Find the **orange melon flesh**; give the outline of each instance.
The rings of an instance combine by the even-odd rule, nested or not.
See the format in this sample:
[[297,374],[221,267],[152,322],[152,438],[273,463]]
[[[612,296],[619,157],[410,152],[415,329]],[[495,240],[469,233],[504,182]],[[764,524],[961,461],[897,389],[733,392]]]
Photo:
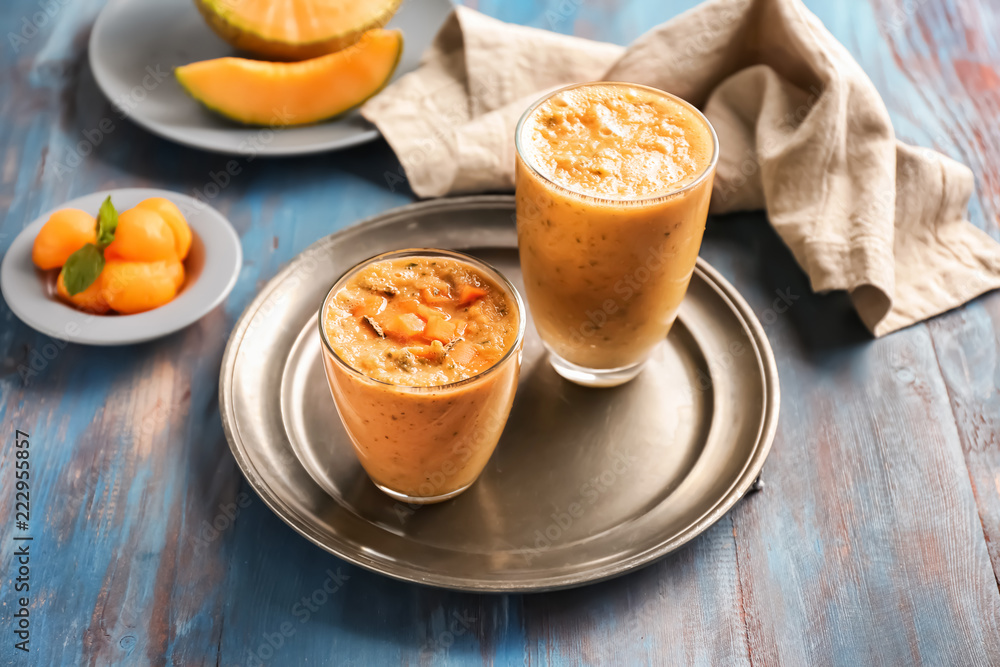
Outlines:
[[198,62],[177,68],[174,74],[188,93],[211,109],[229,118],[245,124],[276,126],[309,124],[333,117],[361,104],[384,87],[391,77],[399,61],[403,45],[402,34],[397,30],[372,30],[356,45],[343,51],[296,63],[276,63],[229,57]]
[[197,6],[213,30],[233,46],[264,58],[290,60],[308,59],[340,50],[353,44],[367,31],[384,26],[399,8],[401,0],[195,0]]

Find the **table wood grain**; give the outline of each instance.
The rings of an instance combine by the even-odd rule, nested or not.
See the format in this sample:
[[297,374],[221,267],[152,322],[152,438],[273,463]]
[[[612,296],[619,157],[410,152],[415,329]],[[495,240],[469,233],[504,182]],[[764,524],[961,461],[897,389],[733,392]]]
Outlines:
[[[875,341],[868,336],[844,294],[812,295],[802,272],[760,213],[710,219],[702,255],[740,289],[765,325],[778,359],[783,398],[780,426],[764,471],[765,491],[750,496],[696,541],[645,570],[579,590],[533,595],[472,595],[403,584],[348,565],[306,542],[274,516],[246,485],[227,448],[218,413],[216,377],[230,327],[261,286],[310,242],[366,216],[412,201],[390,149],[381,141],[342,152],[305,158],[245,161],[240,175],[211,202],[233,222],[242,239],[246,263],[229,300],[194,326],[157,342],[112,349],[62,346],[23,325],[0,302],[0,619],[0,657],[5,663],[49,665],[308,665],[559,665],[998,665],[1000,649],[1000,294],[992,293],[941,317]],[[86,42],[102,0],[6,0],[0,7],[0,251],[42,210],[104,187],[156,186],[192,194],[230,159],[170,144],[119,118],[97,89],[86,59]],[[901,139],[948,153],[975,170],[977,190],[970,211],[971,221],[1000,241],[1000,5],[973,0],[807,0],[808,4],[860,62],[883,96]],[[691,0],[481,0],[472,6],[501,19],[623,44],[695,3]],[[30,433],[33,469],[31,655],[14,650],[13,441],[16,428]],[[84,137],[106,117],[115,126],[75,169],[61,170]],[[38,29],[24,44],[10,41],[28,21]],[[796,297],[785,313],[772,306],[779,292]],[[56,15],[39,27],[45,6]]]

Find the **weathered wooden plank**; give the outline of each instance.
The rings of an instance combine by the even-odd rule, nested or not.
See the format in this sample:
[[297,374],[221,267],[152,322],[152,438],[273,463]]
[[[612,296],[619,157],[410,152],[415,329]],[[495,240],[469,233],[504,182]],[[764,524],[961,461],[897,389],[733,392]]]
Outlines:
[[[1000,604],[966,472],[956,428],[927,329],[920,325],[872,343],[843,295],[811,296],[805,279],[779,241],[758,219],[740,217],[714,223],[704,254],[742,287],[745,295],[761,316],[778,355],[784,410],[774,448],[763,471],[767,489],[733,515],[741,582],[746,606],[751,656],[761,664],[988,664],[999,654]],[[785,314],[767,314],[777,290],[800,297]]]
[[[409,192],[386,190],[385,174],[398,166],[384,142],[336,154],[291,160],[250,162],[213,203],[231,218],[242,237],[247,263],[227,303],[196,325],[162,341],[112,351],[66,346],[25,384],[17,372],[52,342],[23,326],[0,303],[0,437],[16,426],[32,432],[39,472],[38,596],[35,664],[254,664],[248,653],[278,642],[283,622],[294,630],[267,661],[272,664],[773,664],[897,664],[901,662],[989,664],[1000,656],[997,592],[983,536],[985,529],[996,565],[1000,500],[997,445],[997,297],[872,344],[842,295],[812,296],[787,253],[759,216],[713,222],[704,254],[741,288],[765,322],[779,356],[784,395],[781,427],[764,475],[769,486],[679,553],[634,575],[580,590],[533,596],[475,596],[405,585],[346,565],[295,535],[246,489],[221,436],[215,394],[219,357],[231,324],[262,283],[313,240],[362,217],[408,201]],[[117,117],[100,95],[82,58],[91,22],[102,1],[67,3],[52,27],[31,38],[20,53],[0,47],[0,207],[0,251],[39,211],[98,188],[153,185],[190,193],[203,187],[228,159],[168,144]],[[938,147],[972,165],[981,179],[972,219],[996,236],[996,102],[990,73],[1000,61],[994,40],[1000,11],[971,3],[825,3],[807,2],[857,56],[882,92],[903,138]],[[622,43],[695,1],[607,3],[481,1],[480,9],[504,19]],[[59,177],[55,165],[68,163],[84,134],[108,116],[116,127],[78,167]],[[0,6],[0,26],[16,25],[37,3],[21,0]],[[781,317],[769,311],[774,289],[790,288],[802,298]],[[917,7],[891,36],[882,36],[895,6]],[[6,538],[0,546],[0,581],[6,601],[11,552]],[[10,498],[0,496],[0,526],[9,526]],[[0,477],[7,480],[11,458],[1,449]]]
[[[1000,18],[997,13],[970,1],[941,3],[920,3],[907,10],[887,3],[876,3],[893,56],[930,110],[921,124],[905,128],[908,133],[947,152],[974,168],[977,190],[973,204],[972,221],[1000,240],[1000,171],[998,167],[1000,145],[1000,44],[997,40]],[[1000,573],[1000,380],[1000,364],[1000,295],[991,294],[951,315],[934,320],[929,326],[955,418],[995,573]]]
[[699,4],[699,0],[671,0],[667,2],[617,2],[613,0],[549,0],[510,2],[502,0],[473,0],[457,3],[475,8],[488,15],[512,23],[527,25],[555,32],[625,45],[651,28]]
[[[750,644],[754,659],[762,662],[860,664],[992,664],[1000,653],[997,643],[998,605],[995,582],[979,535],[982,530],[966,477],[959,430],[969,423],[968,414],[956,416],[947,404],[945,383],[927,328],[919,326],[873,343],[867,342],[841,296],[808,296],[790,312],[799,334],[790,338],[784,330],[768,329],[783,369],[783,417],[775,450],[765,469],[772,485],[736,524],[742,579],[747,590]],[[904,139],[935,146],[919,129],[935,123],[922,96],[906,81],[905,65],[894,61],[878,31],[906,30],[896,15],[871,17],[862,5],[810,5],[866,68],[882,94]],[[761,268],[775,290],[793,282],[796,272],[780,277],[780,270]],[[752,256],[776,257],[780,251],[750,246]],[[743,277],[741,288],[753,295],[760,282]],[[802,394],[790,404],[789,393]],[[747,235],[749,245],[760,236]]]
[[1000,571],[1000,381],[997,371],[1000,365],[1000,309],[999,298],[993,296],[989,301],[969,307],[963,311],[930,325],[930,329],[956,421],[979,511],[979,517],[993,565],[995,577]]

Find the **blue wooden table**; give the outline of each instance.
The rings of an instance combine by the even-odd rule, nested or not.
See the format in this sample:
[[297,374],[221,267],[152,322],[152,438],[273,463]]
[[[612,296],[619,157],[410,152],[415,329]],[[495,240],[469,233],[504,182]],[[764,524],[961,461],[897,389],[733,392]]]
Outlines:
[[[302,539],[270,512],[246,485],[224,441],[217,403],[219,361],[233,322],[260,287],[294,256],[320,236],[413,199],[404,186],[387,187],[399,164],[384,142],[309,158],[251,161],[214,202],[241,234],[246,263],[226,304],[180,333],[146,344],[113,349],[61,346],[23,325],[0,302],[0,659],[4,664],[353,665],[407,664],[986,665],[1000,665],[1000,293],[925,323],[873,342],[842,294],[811,295],[804,276],[760,213],[710,220],[702,254],[741,290],[763,321],[777,355],[783,396],[781,424],[764,472],[767,489],[746,499],[708,532],[677,553],[637,573],[583,589],[539,595],[470,595],[403,584],[346,564]],[[156,186],[191,194],[229,159],[168,143],[123,120],[71,173],[56,173],[87,131],[114,113],[96,87],[86,59],[87,38],[103,0],[4,0],[0,8],[0,252],[37,214],[68,199],[107,187]],[[972,167],[978,179],[970,219],[1000,240],[1000,7],[976,0],[811,0],[807,3],[862,64],[885,99],[901,139],[941,150]],[[694,0],[480,0],[478,9],[505,20],[621,43],[694,4]],[[32,459],[31,654],[15,651],[17,555],[13,539],[15,430],[30,433]],[[47,6],[56,14],[23,44],[10,41]],[[800,297],[786,313],[770,311],[777,289]]]

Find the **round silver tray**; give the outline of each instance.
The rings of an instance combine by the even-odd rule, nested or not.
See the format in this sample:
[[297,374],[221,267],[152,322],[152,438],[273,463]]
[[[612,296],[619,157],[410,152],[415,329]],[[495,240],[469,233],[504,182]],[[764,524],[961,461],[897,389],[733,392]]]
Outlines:
[[522,290],[516,245],[513,196],[479,196],[426,201],[390,211],[315,242],[272,279],[243,313],[228,342],[221,369],[220,402],[223,425],[234,456],[250,484],[275,513],[309,540],[347,561],[401,580],[470,591],[535,591],[574,586],[612,577],[642,566],[683,545],[714,523],[748,491],[760,471],[776,429],[779,401],[778,378],[773,355],[760,323],[734,288],[700,258],[676,324],[638,379],[614,389],[588,389],[566,382],[552,370],[529,320],[519,388],[506,430],[482,477],[464,495],[435,506],[408,506],[378,492],[359,465],[336,413],[322,367],[316,317],[326,292],[344,270],[372,254],[409,247],[441,247],[467,251],[495,265]]

